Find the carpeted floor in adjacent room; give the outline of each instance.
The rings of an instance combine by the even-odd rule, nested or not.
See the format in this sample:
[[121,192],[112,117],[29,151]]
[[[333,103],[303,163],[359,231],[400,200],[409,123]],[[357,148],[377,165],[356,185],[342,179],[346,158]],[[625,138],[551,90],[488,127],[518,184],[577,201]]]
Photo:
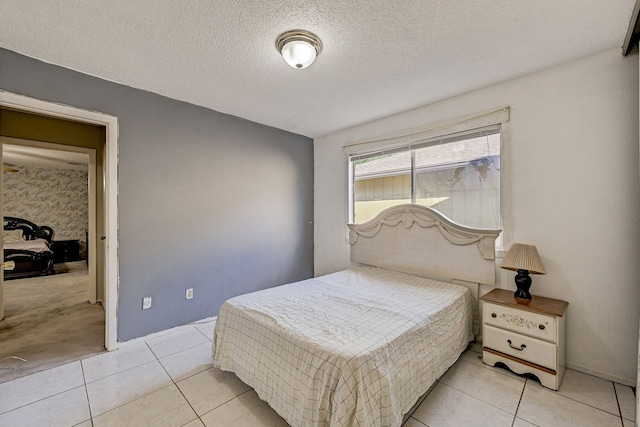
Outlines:
[[[84,261],[56,265],[56,275],[5,281],[4,289],[5,318],[0,323],[0,383],[24,376],[103,352],[105,335],[105,314],[101,304],[89,304],[88,299],[88,276],[87,267]],[[26,359],[25,363],[15,357]]]

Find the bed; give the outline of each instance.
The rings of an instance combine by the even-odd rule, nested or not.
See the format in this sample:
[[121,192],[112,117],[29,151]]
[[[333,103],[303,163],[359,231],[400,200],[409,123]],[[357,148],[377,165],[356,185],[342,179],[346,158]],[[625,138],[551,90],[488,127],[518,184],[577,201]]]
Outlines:
[[235,373],[292,426],[400,426],[404,416],[416,402],[458,358],[478,331],[477,283],[493,284],[495,280],[494,242],[500,230],[477,230],[457,225],[430,208],[407,204],[389,208],[367,223],[349,226],[349,242],[353,267],[342,271],[229,299],[221,307],[214,330],[212,354],[215,367]]
[[54,232],[50,226],[39,226],[32,222],[21,218],[5,216],[4,221],[3,239],[4,261],[15,261],[15,268],[11,270],[4,270],[4,276],[5,280],[54,274],[54,255],[51,249]]

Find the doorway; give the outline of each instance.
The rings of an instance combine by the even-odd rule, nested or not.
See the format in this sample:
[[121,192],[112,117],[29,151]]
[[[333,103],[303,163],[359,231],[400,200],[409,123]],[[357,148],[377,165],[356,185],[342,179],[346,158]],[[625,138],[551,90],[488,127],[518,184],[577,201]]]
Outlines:
[[[0,383],[104,352],[105,313],[97,293],[95,259],[89,264],[87,254],[88,235],[95,235],[95,157],[95,149],[23,140],[0,136],[3,157],[2,208],[6,228],[29,222],[52,233],[46,240],[13,239],[12,231],[6,231],[4,244],[5,260],[16,260],[16,268],[12,271],[5,271],[3,291],[5,318],[0,324],[0,359],[11,358],[1,363]],[[30,242],[40,245],[48,241],[53,268],[42,270],[39,262],[30,261],[32,253],[23,251]]]
[[[104,286],[102,293],[103,303],[105,311],[105,347],[108,351],[117,349],[117,316],[116,312],[118,288],[117,242],[117,129],[118,123],[116,118],[105,114],[39,100],[8,92],[0,91],[0,107],[8,109],[12,111],[33,114],[46,119],[53,119],[100,126],[104,135],[104,155],[96,160],[96,167],[99,176],[103,179],[102,186],[95,186],[98,190],[102,188],[102,193],[97,195],[96,205],[102,208],[96,209],[97,225],[103,224],[102,228],[96,227],[97,234],[89,239],[89,256],[91,261],[92,253],[96,254],[94,259],[99,259],[97,266],[103,265],[104,269],[97,269],[98,283],[102,279]],[[2,294],[0,289],[0,304],[2,304]],[[95,244],[95,252],[90,248]],[[100,296],[100,288],[96,293]]]

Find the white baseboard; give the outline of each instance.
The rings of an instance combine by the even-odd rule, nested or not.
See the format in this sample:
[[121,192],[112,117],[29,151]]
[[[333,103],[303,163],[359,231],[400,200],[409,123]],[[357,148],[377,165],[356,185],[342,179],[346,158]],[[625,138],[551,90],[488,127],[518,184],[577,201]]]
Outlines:
[[126,341],[118,341],[118,348],[122,348],[141,343],[151,339],[157,338],[168,334],[178,332],[182,330],[185,330],[194,325],[212,322],[216,320],[217,316],[213,316],[208,318],[202,319],[192,323],[178,326],[164,330],[152,333],[148,335],[141,337],[136,338]]
[[619,384],[626,385],[632,387],[636,387],[635,379],[625,379],[614,376],[593,370],[580,366],[568,363],[567,362],[566,368],[581,372],[586,374],[595,376],[599,378],[611,381]]

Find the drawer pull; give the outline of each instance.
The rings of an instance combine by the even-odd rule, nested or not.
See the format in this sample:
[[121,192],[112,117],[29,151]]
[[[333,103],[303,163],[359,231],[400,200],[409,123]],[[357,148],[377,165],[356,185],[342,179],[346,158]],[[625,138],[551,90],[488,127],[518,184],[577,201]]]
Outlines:
[[492,318],[496,318],[497,316],[497,314],[496,313],[492,313],[491,316]]
[[525,344],[521,344],[520,348],[516,347],[513,346],[511,340],[507,340],[508,343],[510,348],[511,348],[518,351],[523,351],[526,347],[526,345]]
[[544,330],[545,329],[545,325],[541,324],[540,323],[539,328],[540,330]]

